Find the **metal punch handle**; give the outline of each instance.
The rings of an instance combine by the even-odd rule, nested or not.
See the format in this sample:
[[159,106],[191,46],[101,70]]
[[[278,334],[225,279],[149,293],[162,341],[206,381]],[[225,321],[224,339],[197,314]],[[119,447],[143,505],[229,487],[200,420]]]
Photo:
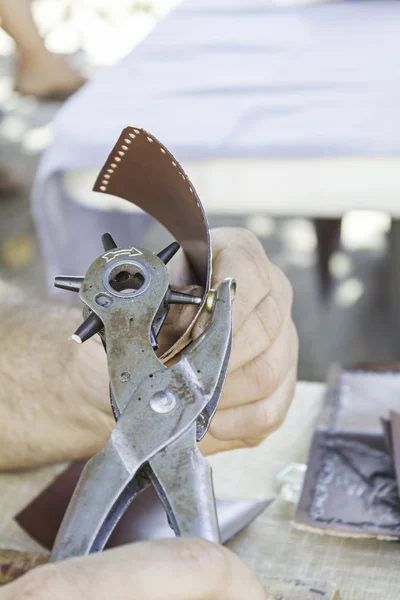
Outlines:
[[[231,297],[232,281],[226,280],[217,289],[215,307],[207,329],[192,346],[183,352],[181,361],[169,369],[162,369],[139,385],[133,397],[119,419],[106,447],[89,461],[81,477],[59,532],[51,557],[52,562],[101,550],[105,544],[123,510],[147,482],[140,481],[139,470],[147,462],[152,472],[152,481],[162,500],[172,526],[177,535],[198,535],[214,541],[220,541],[210,469],[198,450],[196,442],[196,425],[198,417],[215,397],[225,375],[231,335]],[[163,392],[175,399],[169,409],[163,400]],[[191,398],[178,397],[183,385],[184,391],[191,391]],[[211,352],[217,353],[211,361]],[[160,405],[154,400],[162,400]]]

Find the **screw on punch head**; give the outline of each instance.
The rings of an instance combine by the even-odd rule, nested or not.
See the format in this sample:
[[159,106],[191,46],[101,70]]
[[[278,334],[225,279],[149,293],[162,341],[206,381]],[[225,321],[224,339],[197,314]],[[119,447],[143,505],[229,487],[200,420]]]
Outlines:
[[157,256],[161,259],[164,264],[167,264],[177,252],[180,248],[180,244],[176,242],[173,242],[161,251],[159,252]]
[[106,252],[114,249],[117,248],[117,245],[112,237],[110,233],[106,232],[101,236],[103,247]]
[[85,320],[78,328],[74,334],[69,338],[79,344],[84,342],[100,331],[103,327],[103,324],[101,320],[95,313],[91,313]]
[[85,277],[77,276],[57,276],[54,282],[54,286],[58,288],[70,291],[79,292],[82,283]]

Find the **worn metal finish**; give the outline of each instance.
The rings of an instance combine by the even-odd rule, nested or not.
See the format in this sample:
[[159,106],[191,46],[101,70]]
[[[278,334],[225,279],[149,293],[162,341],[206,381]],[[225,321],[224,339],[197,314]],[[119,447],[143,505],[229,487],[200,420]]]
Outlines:
[[83,277],[69,276],[63,276],[61,277],[56,277],[54,283],[55,287],[66,290],[70,291],[79,292],[80,287],[84,279]]
[[215,542],[220,540],[220,536],[215,503],[211,468],[198,449],[196,441],[196,427],[194,424],[188,431],[174,442],[168,445],[163,452],[157,454],[149,462],[150,466],[154,475],[151,479],[155,487],[167,513],[171,516],[170,524],[176,535],[185,535],[201,537]]
[[[220,539],[210,467],[197,448],[197,442],[205,434],[218,403],[226,373],[231,343],[231,305],[235,283],[228,279],[221,283],[215,292],[214,308],[206,330],[182,352],[179,362],[168,368],[154,353],[156,338],[166,314],[169,300],[187,302],[187,297],[171,294],[167,269],[163,260],[171,251],[157,255],[145,249],[132,247],[109,249],[91,265],[80,287],[79,294],[85,305],[85,324],[89,320],[102,323],[101,336],[107,352],[111,399],[117,423],[105,448],[87,463],[59,531],[51,557],[52,562],[101,550],[126,507],[151,482],[160,497],[175,535],[194,535],[218,542]],[[107,248],[112,245],[107,236]]]

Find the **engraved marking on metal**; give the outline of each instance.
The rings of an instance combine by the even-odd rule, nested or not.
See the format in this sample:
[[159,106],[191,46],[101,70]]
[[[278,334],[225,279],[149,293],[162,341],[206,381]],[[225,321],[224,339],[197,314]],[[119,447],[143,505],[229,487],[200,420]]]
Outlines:
[[142,255],[142,252],[137,249],[133,247],[129,248],[131,249],[119,249],[110,251],[103,255],[104,260],[108,263],[112,260],[113,260],[122,256],[137,256]]

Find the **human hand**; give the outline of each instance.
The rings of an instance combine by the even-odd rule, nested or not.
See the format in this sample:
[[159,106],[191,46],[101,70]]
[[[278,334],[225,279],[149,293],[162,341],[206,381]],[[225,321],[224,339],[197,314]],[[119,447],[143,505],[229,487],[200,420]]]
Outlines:
[[[233,305],[233,330],[232,351],[222,397],[208,433],[199,445],[203,453],[209,454],[228,449],[257,445],[269,434],[281,425],[294,395],[297,371],[298,343],[296,330],[291,317],[292,289],[286,277],[266,256],[259,240],[250,232],[244,229],[223,228],[212,231],[213,264],[212,287],[216,287],[227,276],[236,279],[236,293]],[[85,394],[88,402],[109,414],[105,359],[103,349],[100,344],[91,340],[79,349],[77,375],[85,389]],[[160,343],[166,350],[180,334],[184,332],[196,309],[190,306],[173,305],[160,336]],[[197,338],[206,327],[208,316],[204,311],[194,328],[192,338]],[[107,424],[105,430],[98,429],[99,434],[106,434]],[[99,446],[107,441],[105,437],[99,441]],[[193,286],[186,291],[196,292]]]
[[[42,464],[88,458],[103,448],[115,423],[110,408],[106,356],[97,335],[80,347],[66,340],[81,318],[78,310],[52,303],[31,300],[25,302],[22,294],[5,284],[0,290],[4,315],[0,323],[0,334],[7,352],[1,356],[0,385],[4,402],[0,397],[0,419],[4,425],[0,439],[0,467],[4,470],[37,466]],[[258,239],[247,230],[226,228],[212,231],[213,261],[213,287],[227,277],[236,279],[237,291],[233,306],[233,337],[232,352],[223,394],[208,433],[199,445],[205,454],[233,448],[256,445],[281,423],[290,404],[295,387],[298,344],[296,332],[291,317],[292,289],[284,275],[267,258]],[[168,347],[186,328],[193,316],[193,307],[174,305],[158,340]],[[193,331],[194,338],[204,330],[209,314],[203,312]]]
[[[236,228],[220,228],[212,231],[213,264],[212,287],[216,287],[226,276],[236,279],[236,293],[233,305],[233,330],[232,349],[228,372],[220,402],[207,434],[200,444],[200,448],[205,455],[234,448],[256,446],[282,424],[294,395],[297,373],[298,345],[297,333],[291,316],[292,300],[292,288],[282,271],[268,260],[258,238],[248,230]],[[198,337],[207,323],[203,314],[194,328],[193,337]]]
[[92,600],[130,600],[134,597],[150,600],[240,600],[266,600],[262,586],[256,577],[237,556],[225,548],[200,539],[180,537],[176,539],[137,543],[81,558],[77,558],[36,568],[12,583],[0,589],[0,600]]

